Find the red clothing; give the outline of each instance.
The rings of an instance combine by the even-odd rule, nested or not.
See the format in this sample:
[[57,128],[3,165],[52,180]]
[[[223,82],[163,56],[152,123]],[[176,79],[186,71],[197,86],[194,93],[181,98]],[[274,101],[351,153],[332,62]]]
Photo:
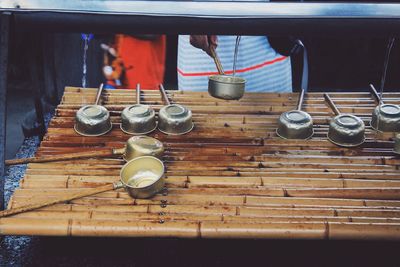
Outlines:
[[158,89],[159,84],[163,83],[164,78],[166,46],[166,36],[162,35],[154,40],[143,40],[127,35],[117,35],[117,39],[116,44],[119,57],[122,59],[125,69],[125,76],[123,82],[123,88],[127,88],[132,89],[136,88],[137,83],[140,83],[142,89]]

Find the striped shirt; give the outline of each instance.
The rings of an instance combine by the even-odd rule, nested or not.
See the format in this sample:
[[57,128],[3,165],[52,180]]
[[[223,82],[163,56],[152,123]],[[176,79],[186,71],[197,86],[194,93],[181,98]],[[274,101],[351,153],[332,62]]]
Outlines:
[[[266,36],[242,36],[238,50],[236,69],[237,75],[246,79],[246,91],[253,92],[292,92],[292,79],[290,59],[277,53],[270,45]],[[190,43],[188,35],[179,35],[177,73],[178,71],[178,86],[180,90],[201,91],[207,91],[208,87],[208,76],[218,73],[213,59],[207,54],[203,50],[193,47]],[[217,53],[220,58],[222,66],[227,74],[231,74],[233,69],[233,62],[236,39],[236,36],[218,36],[218,42]]]

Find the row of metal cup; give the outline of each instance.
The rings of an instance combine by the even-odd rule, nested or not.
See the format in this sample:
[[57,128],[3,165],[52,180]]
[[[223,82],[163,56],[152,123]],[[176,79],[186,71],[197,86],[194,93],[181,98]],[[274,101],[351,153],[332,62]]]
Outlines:
[[[365,139],[365,126],[363,121],[359,118],[350,114],[341,114],[331,99],[328,94],[324,94],[325,100],[337,116],[331,119],[327,138],[334,144],[345,147],[353,147],[361,145]],[[282,113],[278,122],[277,134],[284,139],[307,139],[312,137],[313,133],[313,122],[311,116],[307,113],[300,110],[303,101],[304,91],[302,91],[299,97],[298,109]],[[398,105],[388,104],[383,105],[379,105],[375,108],[372,116],[371,125],[375,130],[392,132],[396,132],[400,131],[400,108]]]
[[[112,128],[109,111],[104,107],[98,104],[102,89],[102,85],[98,89],[95,105],[87,105],[79,109],[76,114],[74,128],[77,133],[84,136],[100,136],[109,132]],[[120,128],[124,133],[135,135],[142,135],[147,134],[155,130],[157,126],[156,114],[153,108],[147,105],[140,104],[140,85],[137,86],[137,104],[127,107],[122,111]],[[183,105],[169,103],[168,99],[165,99],[167,105],[161,108],[158,115],[158,129],[162,132],[169,135],[180,135],[190,132],[194,126],[192,119],[192,112]],[[164,89],[161,84],[159,89],[163,92],[163,97],[167,98]]]

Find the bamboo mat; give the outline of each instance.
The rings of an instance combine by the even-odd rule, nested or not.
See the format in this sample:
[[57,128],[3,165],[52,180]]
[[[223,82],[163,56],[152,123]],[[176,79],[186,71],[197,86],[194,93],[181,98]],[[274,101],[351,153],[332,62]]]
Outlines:
[[[156,131],[150,135],[164,142],[166,150],[163,160],[166,166],[167,189],[152,199],[131,199],[124,190],[111,191],[7,218],[0,219],[0,234],[5,235],[107,236],[214,238],[377,239],[400,239],[400,159],[393,154],[393,133],[376,134],[369,125],[369,119],[376,104],[369,93],[330,93],[332,98],[342,112],[355,114],[365,120],[367,141],[361,146],[353,149],[337,147],[326,140],[329,119],[334,115],[324,102],[322,93],[310,93],[305,96],[304,108],[314,119],[315,136],[308,141],[283,140],[276,136],[277,119],[282,112],[295,109],[297,94],[248,93],[239,101],[225,101],[212,98],[206,93],[168,91],[171,102],[185,105],[192,110],[196,129],[184,136],[168,136]],[[114,126],[112,132],[100,137],[81,137],[73,131],[74,116],[78,108],[94,101],[96,90],[68,87],[36,155],[44,155],[122,147],[130,136],[119,130],[120,114],[123,108],[135,102],[135,90],[108,90],[103,93],[103,104],[111,113]],[[85,188],[101,186],[118,180],[120,168],[125,163],[118,157],[112,158],[29,164],[25,175],[9,203],[9,208],[47,199]],[[163,104],[159,91],[142,91],[142,103],[152,105],[157,112]],[[400,93],[385,93],[385,102],[400,104]]]

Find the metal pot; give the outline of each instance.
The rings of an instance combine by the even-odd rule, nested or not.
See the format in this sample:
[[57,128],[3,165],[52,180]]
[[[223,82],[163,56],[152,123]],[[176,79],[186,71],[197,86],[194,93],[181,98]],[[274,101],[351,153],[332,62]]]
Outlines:
[[176,104],[170,104],[169,100],[166,94],[164,87],[160,84],[160,90],[164,99],[167,104],[167,106],[162,107],[159,112],[158,117],[159,120],[158,125],[158,129],[162,132],[166,134],[173,135],[180,135],[185,134],[189,132],[193,129],[194,125],[192,119],[192,115],[191,111],[182,105]]
[[155,112],[150,106],[140,104],[140,84],[138,84],[136,94],[137,100],[137,104],[127,107],[122,111],[121,118],[121,127],[120,125],[122,131],[128,134],[136,135],[140,135],[147,134],[155,130],[157,127]]
[[216,98],[228,100],[237,100],[243,97],[245,90],[245,86],[246,80],[240,77],[234,76],[225,75],[224,73],[218,56],[213,48],[210,48],[211,52],[217,68],[220,75],[213,75],[209,77],[208,87],[208,91],[210,95]]
[[335,144],[339,146],[346,147],[355,147],[361,145],[365,140],[365,126],[363,121],[359,118],[353,115],[349,114],[340,114],[340,112],[335,105],[328,95],[329,94],[324,94],[325,99],[334,112],[337,116],[331,119],[329,127],[328,136],[328,140]]
[[98,105],[101,95],[103,88],[103,84],[101,84],[97,92],[95,104],[93,105],[87,105],[79,109],[76,114],[75,119],[74,130],[79,134],[85,136],[100,136],[105,134],[112,129],[112,124],[110,120],[110,115],[108,110],[102,106]]
[[162,157],[164,151],[164,147],[162,142],[154,138],[146,136],[136,136],[129,138],[124,149],[123,157],[127,162],[135,158],[142,156],[153,156],[158,158]]
[[297,106],[297,110],[293,110],[282,113],[278,121],[278,127],[276,131],[278,136],[284,139],[307,139],[311,138],[314,132],[313,129],[313,120],[309,114],[301,110],[302,105],[304,97],[304,90],[303,88],[300,94]]
[[371,83],[370,86],[370,90],[372,95],[378,103],[378,106],[374,109],[370,123],[371,127],[376,131],[389,132],[396,132],[400,131],[400,106],[392,104],[384,104],[383,99],[380,97],[375,88]]
[[159,192],[163,189],[165,183],[164,176],[164,164],[158,159],[154,157],[150,156],[144,156],[132,160],[126,163],[121,170],[120,175],[120,182],[116,186],[116,188],[124,187],[132,198],[149,198],[153,196]]

